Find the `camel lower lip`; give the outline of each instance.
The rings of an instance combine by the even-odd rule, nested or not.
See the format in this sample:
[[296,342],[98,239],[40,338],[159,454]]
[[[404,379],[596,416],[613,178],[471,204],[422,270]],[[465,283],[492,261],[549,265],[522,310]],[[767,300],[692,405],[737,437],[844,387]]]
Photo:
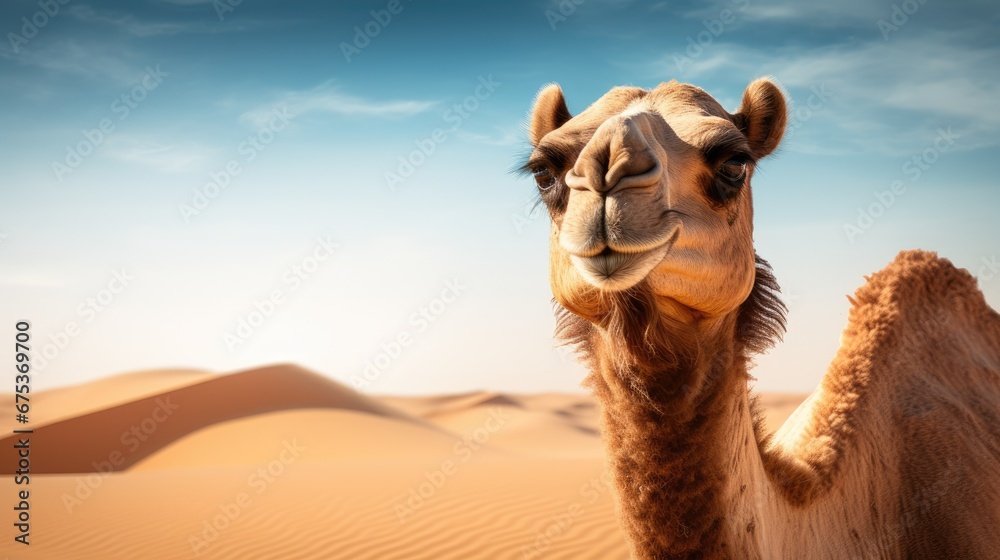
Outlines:
[[627,289],[633,286],[643,279],[662,259],[669,249],[668,244],[651,250],[639,253],[627,253],[608,251],[592,257],[571,256],[571,261],[586,281],[599,289],[611,291],[619,291]]
[[610,291],[621,291],[626,290],[642,281],[663,259],[673,246],[679,237],[681,229],[678,224],[667,238],[665,242],[657,247],[644,251],[627,253],[606,248],[602,253],[588,257],[570,255],[571,261],[584,280],[601,290]]

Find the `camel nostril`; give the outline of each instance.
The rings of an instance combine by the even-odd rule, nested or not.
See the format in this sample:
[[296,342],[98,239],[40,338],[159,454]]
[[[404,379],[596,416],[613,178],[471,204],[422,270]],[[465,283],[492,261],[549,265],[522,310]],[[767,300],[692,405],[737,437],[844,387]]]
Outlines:
[[600,175],[597,174],[596,181],[593,173],[589,173],[582,169],[577,169],[578,166],[571,169],[566,175],[564,181],[567,187],[574,190],[588,190],[600,193],[607,190],[601,179]]
[[657,184],[663,169],[660,159],[650,144],[650,139],[654,138],[649,125],[650,114],[644,113],[635,113],[628,115],[619,115],[606,120],[597,130],[582,151],[574,166],[566,176],[565,183],[570,189],[587,190],[605,195],[610,191],[622,188],[645,187]]
[[615,175],[616,171],[614,167],[608,172],[609,179],[607,184],[612,184],[614,190],[630,188],[655,186],[654,185],[658,184],[662,171],[662,165],[659,160],[654,157],[652,160],[652,165],[642,172],[635,174],[629,174],[616,179]]

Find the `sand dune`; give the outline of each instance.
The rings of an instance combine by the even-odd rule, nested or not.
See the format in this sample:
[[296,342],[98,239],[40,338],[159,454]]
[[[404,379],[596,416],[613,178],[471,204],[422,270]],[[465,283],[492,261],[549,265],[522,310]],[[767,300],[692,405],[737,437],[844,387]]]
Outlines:
[[765,423],[768,429],[773,432],[777,431],[785,421],[805,399],[808,395],[807,394],[787,393],[766,393],[760,395],[760,403],[763,407],[765,416]]
[[[498,447],[521,455],[574,457],[583,456],[597,458],[603,457],[601,447],[595,444],[599,437],[596,408],[584,408],[582,414],[574,413],[573,405],[567,405],[559,395],[522,396],[485,392],[449,400],[436,408],[425,411],[422,417],[456,433],[466,433],[483,424],[487,415],[499,410],[505,422],[503,428],[491,438],[490,443]],[[587,397],[573,395],[572,399],[578,402]]]
[[[294,366],[280,365],[221,376],[211,376],[185,386],[39,426],[33,425],[37,441],[45,443],[33,451],[34,471],[40,473],[81,473],[102,470],[124,470],[164,446],[190,433],[218,423],[273,411],[300,408],[332,408],[357,411],[407,422],[433,429],[432,425],[355,392],[322,376]],[[0,440],[0,473],[11,474],[17,463],[13,446],[18,436],[12,435]],[[45,399],[37,398],[34,407],[44,411]],[[252,436],[246,443],[252,444]]]
[[[200,370],[155,370],[117,375],[81,385],[60,388],[33,394],[31,421],[36,426],[49,424],[59,420],[75,417],[90,412],[100,411],[144,397],[157,394],[205,380],[214,376],[211,372]],[[0,399],[0,407],[9,408],[13,406],[14,398],[11,394],[1,394]],[[13,418],[5,414],[1,420],[5,432],[13,428]]]
[[[308,409],[267,413],[216,424],[186,436],[140,461],[133,467],[132,471],[210,466],[261,464],[269,460],[273,450],[265,442],[293,442],[304,450],[300,462],[331,461],[354,459],[406,459],[415,462],[422,458],[431,463],[439,457],[449,454],[458,437],[439,430],[381,415],[347,410],[328,410]],[[497,453],[491,446],[488,452]]]
[[[300,367],[280,365],[221,375],[198,371],[162,371],[131,374],[35,395],[32,454],[32,546],[13,545],[9,538],[0,542],[0,553],[16,559],[285,559],[614,559],[628,556],[617,526],[598,433],[598,410],[588,396],[567,394],[526,395],[485,392],[423,397],[369,397]],[[780,424],[803,398],[799,395],[764,395],[770,425]],[[12,470],[11,439],[2,441],[2,469]],[[15,496],[15,487],[10,476],[0,478],[1,495]]]

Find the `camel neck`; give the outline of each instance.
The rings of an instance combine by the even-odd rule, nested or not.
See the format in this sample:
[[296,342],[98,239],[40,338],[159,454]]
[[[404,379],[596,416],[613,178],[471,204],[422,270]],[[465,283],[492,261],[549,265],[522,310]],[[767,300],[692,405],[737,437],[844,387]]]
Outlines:
[[[623,527],[629,538],[635,559],[730,558],[759,558],[754,497],[763,489],[747,487],[767,477],[736,480],[736,474],[762,468],[754,427],[754,417],[748,393],[746,361],[728,336],[694,334],[699,350],[694,355],[666,361],[636,353],[623,360],[618,349],[604,348],[597,342],[591,383],[603,409],[605,442],[609,449],[610,465],[618,491]],[[734,334],[734,319],[715,332]]]

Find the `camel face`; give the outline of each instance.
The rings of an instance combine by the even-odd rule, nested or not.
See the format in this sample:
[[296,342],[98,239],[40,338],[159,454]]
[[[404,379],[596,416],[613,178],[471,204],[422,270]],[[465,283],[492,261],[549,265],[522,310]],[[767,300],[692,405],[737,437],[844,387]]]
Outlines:
[[602,296],[642,288],[675,301],[700,315],[717,316],[734,310],[746,299],[754,284],[755,260],[752,239],[752,203],[750,181],[756,162],[776,148],[785,126],[784,96],[772,82],[758,79],[746,89],[740,110],[732,115],[702,89],[672,81],[649,91],[636,88],[615,88],[577,116],[571,117],[559,86],[549,86],[540,93],[533,110],[530,134],[534,150],[525,168],[533,173],[553,223],[550,251],[552,287],[558,302],[569,310],[592,319],[600,318]]

